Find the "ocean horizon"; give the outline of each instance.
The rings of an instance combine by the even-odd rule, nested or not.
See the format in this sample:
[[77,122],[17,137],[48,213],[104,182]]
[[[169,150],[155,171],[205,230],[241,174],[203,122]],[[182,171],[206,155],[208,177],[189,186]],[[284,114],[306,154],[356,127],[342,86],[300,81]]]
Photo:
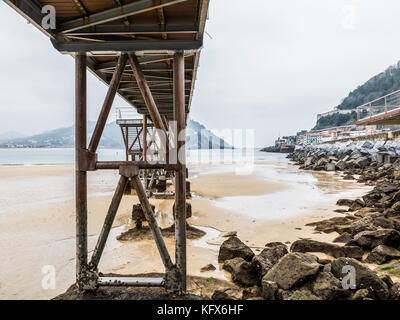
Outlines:
[[[45,165],[69,165],[75,163],[75,148],[0,148],[0,166],[22,166]],[[187,159],[188,163],[218,163],[245,162],[260,161],[265,160],[276,161],[285,157],[285,155],[281,154],[268,153],[259,151],[262,148],[255,148],[253,149],[214,149],[210,150],[206,149],[193,149],[187,150]],[[125,149],[98,149],[98,157],[100,161],[125,161]]]

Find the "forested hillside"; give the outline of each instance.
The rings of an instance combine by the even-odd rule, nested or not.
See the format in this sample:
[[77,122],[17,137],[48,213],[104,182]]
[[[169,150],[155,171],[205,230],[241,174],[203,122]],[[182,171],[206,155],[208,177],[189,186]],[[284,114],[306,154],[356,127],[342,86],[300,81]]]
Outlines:
[[[340,110],[351,110],[356,108],[361,105],[400,89],[400,61],[395,65],[391,66],[381,73],[375,76],[362,85],[361,85],[351,92],[349,94],[336,108]],[[313,130],[318,130],[327,128],[347,125],[354,124],[357,119],[355,112],[348,114],[336,114],[323,117],[319,119]]]
[[359,106],[380,97],[388,94],[392,92],[400,89],[400,61],[395,65],[390,67],[385,71],[375,76],[359,87],[350,93],[342,102],[338,107],[338,109],[354,109]]
[[341,126],[350,125],[355,123],[357,119],[357,115],[355,111],[352,112],[348,114],[339,114],[339,113],[323,117],[318,120],[316,126],[312,129],[315,130],[319,130],[327,128],[337,127]]

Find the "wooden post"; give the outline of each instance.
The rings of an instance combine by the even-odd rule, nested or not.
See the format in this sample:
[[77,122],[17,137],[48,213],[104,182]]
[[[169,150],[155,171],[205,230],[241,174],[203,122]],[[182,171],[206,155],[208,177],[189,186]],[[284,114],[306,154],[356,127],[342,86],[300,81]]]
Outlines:
[[119,87],[123,72],[125,68],[128,58],[126,54],[122,54],[119,58],[116,68],[111,81],[109,87],[105,100],[93,133],[89,146],[88,150],[95,153],[99,144],[106,122],[114,100]]
[[82,170],[82,156],[81,156],[86,149],[87,129],[87,78],[86,71],[87,65],[86,54],[77,54],[75,58],[76,73],[75,96],[76,100],[75,127],[75,140],[76,184],[76,268],[76,278],[78,285],[81,289],[82,285],[81,280],[84,276],[85,271],[87,270],[87,257],[88,253],[87,244],[87,172]]
[[183,135],[185,128],[185,94],[184,57],[183,52],[177,52],[174,56],[173,70],[174,84],[174,119],[176,122],[176,135],[175,139],[177,152],[177,160],[181,167],[180,169],[175,171],[175,208],[176,212],[175,223],[176,260],[176,264],[180,277],[180,292],[186,292],[186,215],[186,160],[182,159],[179,159],[179,152],[185,157],[185,139],[186,135]]

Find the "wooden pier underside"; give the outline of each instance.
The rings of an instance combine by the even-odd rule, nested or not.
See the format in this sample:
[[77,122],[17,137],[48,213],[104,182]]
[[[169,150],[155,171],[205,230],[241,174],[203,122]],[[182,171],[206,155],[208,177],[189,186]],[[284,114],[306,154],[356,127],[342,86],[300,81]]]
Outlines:
[[[9,5],[50,38],[56,50],[75,57],[76,88],[75,92],[76,138],[76,277],[79,290],[95,290],[102,286],[161,286],[172,292],[186,292],[186,160],[176,156],[177,152],[185,154],[185,134],[176,134],[184,131],[192,99],[207,15],[209,0],[64,0],[4,0]],[[106,279],[99,276],[98,264],[128,180],[132,181],[166,269],[163,278],[129,278],[121,276]],[[156,163],[148,161],[147,153],[152,146],[146,142],[141,150],[141,157],[121,161],[101,162],[97,159],[97,149],[116,94],[120,96],[150,123],[158,135],[168,137],[158,152],[164,151],[163,157]],[[175,179],[175,258],[170,257],[139,175],[139,169],[163,169],[173,172]],[[93,254],[89,260],[87,242],[87,176],[92,170],[119,169],[120,178]],[[109,86],[93,135],[87,147],[87,69]],[[43,23],[50,12],[48,5],[55,10],[55,29],[47,29]],[[169,121],[174,121],[175,134],[170,131]]]

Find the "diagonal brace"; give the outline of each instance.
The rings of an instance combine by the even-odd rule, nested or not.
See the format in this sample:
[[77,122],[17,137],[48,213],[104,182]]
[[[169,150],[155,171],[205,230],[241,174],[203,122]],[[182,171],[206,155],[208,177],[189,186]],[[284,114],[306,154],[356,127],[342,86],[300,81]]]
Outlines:
[[123,72],[125,68],[128,58],[126,54],[121,54],[118,61],[116,68],[109,86],[109,88],[100,114],[88,148],[89,151],[95,153],[99,144],[109,114],[114,100],[120,84]]
[[100,234],[89,265],[89,270],[97,270],[98,265],[106,243],[108,237],[116,215],[125,189],[128,181],[128,178],[124,176],[121,176],[115,192],[107,214],[105,220],[103,227]]
[[120,167],[120,174],[129,176],[131,178],[132,184],[135,189],[142,207],[144,214],[149,225],[151,231],[154,238],[159,252],[164,265],[167,271],[173,270],[174,266],[171,259],[169,254],[160,229],[154,215],[154,213],[147,197],[142,183],[138,175],[139,171],[137,167],[128,166],[130,167]]

